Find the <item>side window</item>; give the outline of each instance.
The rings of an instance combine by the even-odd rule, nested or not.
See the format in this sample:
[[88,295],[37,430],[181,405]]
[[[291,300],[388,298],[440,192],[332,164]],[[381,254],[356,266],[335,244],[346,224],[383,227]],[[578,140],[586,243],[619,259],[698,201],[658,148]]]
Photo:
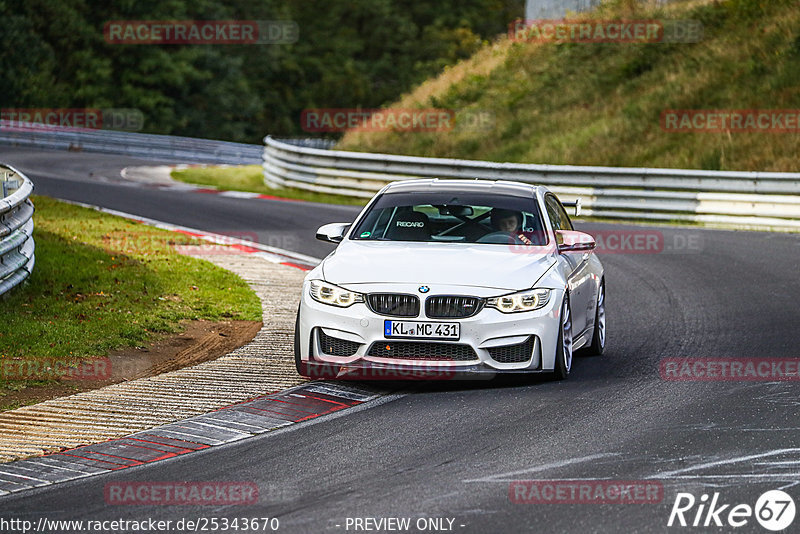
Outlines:
[[573,226],[564,208],[554,195],[549,194],[545,197],[545,201],[547,212],[553,226],[554,230],[574,230]]
[[562,227],[561,230],[575,230],[568,215],[564,207],[558,200],[554,199],[559,213]]
[[547,195],[545,198],[545,203],[547,214],[549,218],[554,231],[562,229],[561,223],[557,207],[556,206],[552,195]]

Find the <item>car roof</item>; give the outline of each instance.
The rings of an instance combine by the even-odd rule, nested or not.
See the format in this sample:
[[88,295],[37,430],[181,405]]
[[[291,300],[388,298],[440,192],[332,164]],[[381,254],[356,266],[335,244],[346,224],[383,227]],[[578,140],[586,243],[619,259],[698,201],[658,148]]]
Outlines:
[[390,183],[384,190],[384,193],[440,192],[446,192],[463,193],[468,192],[489,194],[488,193],[509,195],[530,198],[539,190],[546,189],[542,186],[517,182],[496,180],[498,181],[476,179],[472,180],[460,179],[416,179]]

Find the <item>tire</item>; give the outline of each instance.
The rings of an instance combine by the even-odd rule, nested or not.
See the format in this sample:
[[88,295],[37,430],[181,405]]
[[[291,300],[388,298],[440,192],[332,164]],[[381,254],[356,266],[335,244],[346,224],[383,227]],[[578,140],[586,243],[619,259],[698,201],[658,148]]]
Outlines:
[[556,359],[553,377],[556,380],[563,380],[567,378],[571,369],[573,359],[572,340],[572,327],[571,314],[569,306],[569,297],[566,293],[565,295],[560,316],[560,322],[558,339],[558,343],[556,349]]
[[604,352],[606,341],[606,327],[605,304],[605,293],[604,280],[601,281],[598,291],[597,303],[592,342],[587,351],[587,355],[601,356]]

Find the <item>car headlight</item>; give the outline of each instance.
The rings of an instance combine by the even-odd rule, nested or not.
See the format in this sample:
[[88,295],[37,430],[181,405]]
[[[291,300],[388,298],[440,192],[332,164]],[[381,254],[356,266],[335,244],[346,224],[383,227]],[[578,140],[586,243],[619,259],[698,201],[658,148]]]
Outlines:
[[504,313],[508,313],[532,311],[542,308],[549,302],[551,294],[551,289],[532,289],[506,295],[487,299],[486,306],[494,308]]
[[364,298],[362,294],[350,291],[329,283],[319,280],[312,280],[310,284],[310,294],[313,299],[321,303],[341,307],[348,307],[355,303],[364,302]]

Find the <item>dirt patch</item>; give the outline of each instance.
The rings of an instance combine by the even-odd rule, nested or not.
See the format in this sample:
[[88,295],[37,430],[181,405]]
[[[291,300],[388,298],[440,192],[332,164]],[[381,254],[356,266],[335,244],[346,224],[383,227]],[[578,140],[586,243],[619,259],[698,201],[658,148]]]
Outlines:
[[0,412],[21,405],[32,404],[133,379],[149,377],[212,360],[227,354],[252,340],[263,324],[253,321],[188,321],[183,324],[185,330],[181,333],[164,336],[146,347],[136,347],[113,351],[106,358],[86,363],[99,371],[90,378],[72,377],[41,386],[31,386],[18,391],[8,391],[4,396],[0,396]]

